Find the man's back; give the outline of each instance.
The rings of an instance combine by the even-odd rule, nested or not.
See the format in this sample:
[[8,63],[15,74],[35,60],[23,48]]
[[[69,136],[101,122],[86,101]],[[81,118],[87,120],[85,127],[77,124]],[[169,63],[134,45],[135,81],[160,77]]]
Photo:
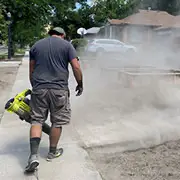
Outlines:
[[68,63],[70,62],[73,72],[75,78],[77,83],[76,89],[77,93],[76,96],[80,96],[83,91],[83,79],[81,70],[80,65],[76,56],[76,52],[72,45],[64,40],[66,34],[64,30],[60,27],[56,27],[47,32],[51,37],[38,41],[30,50],[29,77],[32,88],[31,99],[30,103],[31,111],[31,123],[32,125],[30,131],[30,155],[28,159],[28,163],[25,169],[27,173],[35,171],[39,165],[38,155],[38,151],[41,139],[42,130],[42,126],[48,118],[48,114],[50,113],[51,129],[49,140],[49,152],[47,156],[47,161],[51,161],[52,159],[57,158],[62,155],[64,149],[57,147],[60,137],[62,130],[62,126],[70,123],[71,115],[70,99],[69,98],[70,93],[68,89],[68,79],[69,75],[68,68]]
[[66,41],[63,39],[55,37],[49,37],[39,41],[31,48],[30,53],[31,59],[35,60],[35,64],[34,71],[32,75],[32,81],[34,90],[35,89],[47,88],[60,89],[67,89],[68,87],[68,80],[69,76],[68,65],[70,61],[71,60],[75,58],[76,58],[76,54],[75,50],[70,43]]

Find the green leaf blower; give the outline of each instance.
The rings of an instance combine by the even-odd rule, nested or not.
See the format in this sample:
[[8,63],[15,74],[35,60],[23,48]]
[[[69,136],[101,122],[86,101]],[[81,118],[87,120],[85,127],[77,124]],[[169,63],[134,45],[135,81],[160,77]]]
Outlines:
[[[24,120],[29,123],[31,123],[31,121],[30,110],[31,110],[29,105],[30,101],[30,100],[27,96],[31,94],[31,90],[29,89],[27,89],[22,92],[16,95],[15,97],[10,99],[5,105],[5,110],[9,111],[8,112],[17,114],[22,121]],[[50,126],[48,124],[44,123],[42,126],[42,131],[48,135],[50,134]]]

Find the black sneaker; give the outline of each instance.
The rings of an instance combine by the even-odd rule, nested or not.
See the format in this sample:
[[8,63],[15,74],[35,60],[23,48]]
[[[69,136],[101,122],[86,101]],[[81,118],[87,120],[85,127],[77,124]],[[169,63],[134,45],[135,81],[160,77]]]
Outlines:
[[59,157],[63,154],[63,148],[58,148],[60,149],[57,149],[55,153],[51,153],[49,152],[46,160],[49,161],[53,161],[51,160]]
[[38,165],[39,166],[38,156],[36,155],[32,155],[29,157],[28,164],[25,169],[25,172],[28,173],[35,172],[33,171],[37,170]]

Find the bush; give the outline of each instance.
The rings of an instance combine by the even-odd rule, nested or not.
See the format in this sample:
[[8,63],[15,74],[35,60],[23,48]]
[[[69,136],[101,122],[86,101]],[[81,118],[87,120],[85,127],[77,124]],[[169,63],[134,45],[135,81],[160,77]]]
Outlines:
[[16,49],[15,53],[24,55],[25,53],[25,49],[17,48],[19,49]]
[[0,60],[4,60],[8,58],[9,57],[5,54],[1,54],[3,55],[0,55]]
[[84,50],[84,47],[87,45],[88,41],[86,39],[82,38],[80,39],[73,39],[71,42],[75,49],[78,50]]

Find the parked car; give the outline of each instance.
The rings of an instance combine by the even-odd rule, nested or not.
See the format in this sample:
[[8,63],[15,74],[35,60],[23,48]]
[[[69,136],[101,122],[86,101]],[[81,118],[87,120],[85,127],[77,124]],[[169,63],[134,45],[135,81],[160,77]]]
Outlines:
[[112,53],[110,52],[115,53],[133,53],[137,52],[137,48],[131,45],[128,45],[118,40],[114,39],[93,39],[92,41],[91,39],[86,47],[86,52],[89,53],[97,53],[95,54],[104,53]]

